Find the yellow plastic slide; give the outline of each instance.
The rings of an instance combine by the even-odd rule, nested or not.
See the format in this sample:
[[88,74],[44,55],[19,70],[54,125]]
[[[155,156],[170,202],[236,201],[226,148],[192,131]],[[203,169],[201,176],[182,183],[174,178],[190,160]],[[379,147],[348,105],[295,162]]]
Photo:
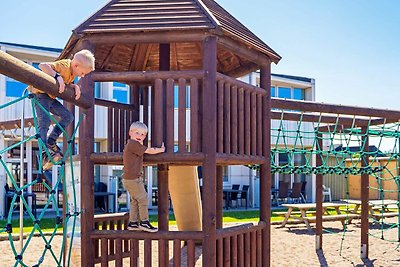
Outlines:
[[202,231],[202,209],[199,183],[198,178],[197,167],[193,166],[169,166],[169,190],[174,212],[178,228],[181,231]]

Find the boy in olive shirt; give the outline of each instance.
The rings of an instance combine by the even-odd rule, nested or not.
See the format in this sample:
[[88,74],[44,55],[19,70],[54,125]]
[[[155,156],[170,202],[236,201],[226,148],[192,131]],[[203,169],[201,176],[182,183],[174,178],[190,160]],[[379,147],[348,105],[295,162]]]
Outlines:
[[156,147],[150,148],[142,144],[147,135],[148,130],[146,125],[143,123],[138,121],[131,124],[129,134],[130,138],[125,147],[123,153],[123,182],[125,189],[130,193],[130,210],[128,230],[141,230],[149,232],[156,232],[158,229],[152,226],[149,221],[148,210],[148,196],[144,186],[143,177],[143,157],[144,153],[151,154],[157,154],[165,151],[164,143],[160,148]]

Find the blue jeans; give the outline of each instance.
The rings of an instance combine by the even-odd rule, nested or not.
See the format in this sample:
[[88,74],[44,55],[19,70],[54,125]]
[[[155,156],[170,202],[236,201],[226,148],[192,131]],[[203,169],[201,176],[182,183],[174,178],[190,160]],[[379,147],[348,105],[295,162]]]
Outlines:
[[[49,112],[55,115],[60,117],[59,123],[61,127],[65,129],[65,127],[69,125],[74,119],[74,115],[67,109],[57,100],[50,97],[46,94],[37,94],[33,97]],[[59,126],[55,126],[47,139],[47,134],[51,121],[49,116],[37,105],[35,105],[35,108],[37,116],[39,132],[40,137],[46,145],[50,139],[51,144],[56,141],[59,136],[61,135],[62,131]]]

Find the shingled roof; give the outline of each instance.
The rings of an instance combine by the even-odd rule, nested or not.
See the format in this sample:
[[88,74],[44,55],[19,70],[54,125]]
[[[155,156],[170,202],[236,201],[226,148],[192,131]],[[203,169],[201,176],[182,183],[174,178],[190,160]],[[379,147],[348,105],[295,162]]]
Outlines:
[[[139,34],[143,36],[162,32],[167,33],[184,33],[213,34],[230,39],[247,49],[251,49],[271,59],[271,61],[277,63],[281,58],[278,54],[213,0],[112,0],[75,29],[61,56],[66,57],[81,38],[92,39],[97,36],[113,38],[113,42],[109,42],[102,44],[96,44],[96,50],[97,68],[112,71],[135,70],[150,70],[158,68],[157,61],[158,46],[147,44],[138,44],[134,47],[126,42],[119,43],[118,34]],[[176,64],[171,64],[173,69],[180,70],[197,68],[201,61],[201,45],[191,41],[177,40],[175,43],[173,39],[169,42],[174,44],[171,50],[175,54]],[[252,61],[236,55],[227,49],[218,47],[219,72],[237,74],[257,68]],[[113,66],[114,57],[110,53],[127,60],[126,64],[121,63]],[[138,57],[138,53],[147,55],[138,63],[132,62]]]

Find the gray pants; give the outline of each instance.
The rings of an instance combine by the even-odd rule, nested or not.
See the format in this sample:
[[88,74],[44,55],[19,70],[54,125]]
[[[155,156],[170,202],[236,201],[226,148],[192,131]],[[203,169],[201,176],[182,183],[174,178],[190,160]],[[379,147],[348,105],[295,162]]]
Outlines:
[[148,196],[144,186],[143,178],[140,178],[131,180],[123,179],[124,188],[129,192],[130,196],[130,213],[129,218],[131,222],[145,221],[149,219],[148,212]]

